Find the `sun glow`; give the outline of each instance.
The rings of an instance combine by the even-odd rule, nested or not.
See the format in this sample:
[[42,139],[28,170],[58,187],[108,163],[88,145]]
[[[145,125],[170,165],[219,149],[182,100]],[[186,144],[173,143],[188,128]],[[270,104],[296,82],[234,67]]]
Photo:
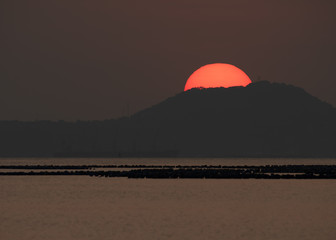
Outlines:
[[215,64],[210,64],[203,66],[194,72],[188,79],[185,86],[184,91],[194,88],[214,88],[223,87],[244,86],[244,87],[251,83],[250,78],[240,69],[230,64],[218,63],[213,63]]

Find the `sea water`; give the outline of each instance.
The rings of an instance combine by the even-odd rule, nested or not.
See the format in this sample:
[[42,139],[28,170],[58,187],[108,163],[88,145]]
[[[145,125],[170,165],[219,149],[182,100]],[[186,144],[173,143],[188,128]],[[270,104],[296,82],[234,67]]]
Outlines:
[[[336,180],[308,180],[216,179],[147,179],[103,178],[84,176],[0,176],[0,240],[31,239],[100,239],[249,239],[334,239],[336,234]],[[110,164],[167,164],[195,165],[199,164],[218,165],[263,165],[267,162],[282,164],[336,164],[335,159],[324,160],[304,159],[297,160],[237,159],[167,159],[163,160],[147,159],[6,159],[0,159],[0,165],[14,165],[19,163],[23,165],[47,164]]]

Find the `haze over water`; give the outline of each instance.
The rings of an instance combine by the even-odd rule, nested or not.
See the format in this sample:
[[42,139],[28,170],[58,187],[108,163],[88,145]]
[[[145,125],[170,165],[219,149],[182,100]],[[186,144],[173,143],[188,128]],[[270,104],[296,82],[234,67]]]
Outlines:
[[[221,179],[147,179],[103,178],[83,176],[0,176],[0,196],[6,196],[0,198],[0,239],[7,239],[150,239],[296,239],[334,239],[336,232],[336,180],[263,180],[249,179],[245,180]],[[296,164],[336,164],[336,159],[244,159],[156,159],[11,159],[0,159],[1,165],[66,164],[78,165],[91,164],[147,164],[171,165],[175,164],[188,165],[210,164],[233,165]]]
[[336,165],[336,158],[0,158],[0,165],[187,165],[233,165],[254,165],[258,166],[263,165],[301,165],[299,164],[308,165]]

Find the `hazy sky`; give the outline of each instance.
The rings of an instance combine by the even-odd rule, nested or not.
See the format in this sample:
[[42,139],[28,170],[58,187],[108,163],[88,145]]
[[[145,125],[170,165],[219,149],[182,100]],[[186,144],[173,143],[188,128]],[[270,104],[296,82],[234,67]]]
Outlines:
[[49,119],[81,120],[114,118],[137,111],[157,103],[182,91],[189,75],[200,66],[210,63],[219,62],[234,64],[246,72],[254,82],[260,79],[275,82],[289,83],[303,88],[310,93],[336,106],[336,91],[335,64],[336,46],[335,15],[336,0],[253,0],[164,0],[125,0],[121,1],[103,0],[16,0],[0,0],[0,119],[36,120]]

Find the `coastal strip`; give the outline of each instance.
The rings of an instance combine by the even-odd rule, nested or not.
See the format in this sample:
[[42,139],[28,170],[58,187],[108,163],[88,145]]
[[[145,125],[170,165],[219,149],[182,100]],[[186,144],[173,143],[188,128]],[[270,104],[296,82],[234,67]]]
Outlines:
[[[80,166],[52,165],[48,165],[44,166],[40,165],[28,165],[24,166],[14,165],[12,166],[0,166],[0,176],[81,176],[104,177],[116,177],[139,178],[160,178],[164,179],[189,178],[200,178],[231,179],[247,179],[251,178],[260,179],[336,179],[336,165],[276,165],[254,166],[214,166],[202,165],[192,166],[144,165],[84,165]],[[103,168],[105,170],[99,170]]]

